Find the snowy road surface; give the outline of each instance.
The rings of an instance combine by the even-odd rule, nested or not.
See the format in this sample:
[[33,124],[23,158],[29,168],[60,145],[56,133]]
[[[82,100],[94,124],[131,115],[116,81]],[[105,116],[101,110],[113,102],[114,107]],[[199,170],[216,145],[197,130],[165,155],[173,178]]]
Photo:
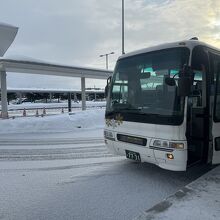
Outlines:
[[18,145],[15,146],[13,141],[4,145],[4,141],[0,141],[0,177],[1,181],[0,188],[0,219],[11,219],[15,220],[32,219],[78,219],[82,220],[91,219],[131,219],[137,216],[144,210],[150,207],[199,176],[208,169],[205,167],[196,167],[192,168],[186,173],[179,173],[166,171],[149,164],[140,164],[129,161],[121,157],[115,157],[109,154],[102,141],[98,140],[90,140],[73,140],[72,144],[68,142],[48,145],[45,138],[44,141],[40,141],[38,146],[36,141],[32,143],[27,141],[22,146],[22,140],[18,141]]
[[163,170],[151,164],[140,164],[127,160],[122,157],[117,157],[110,154],[105,147],[103,140],[104,110],[95,110],[80,112],[70,116],[66,114],[41,118],[22,118],[6,120],[0,120],[0,220],[42,220],[46,219],[59,220],[63,219],[86,220],[108,219],[117,220],[128,220],[140,215],[141,212],[149,208],[206,172],[208,168],[204,166],[193,167],[186,172],[174,172]]

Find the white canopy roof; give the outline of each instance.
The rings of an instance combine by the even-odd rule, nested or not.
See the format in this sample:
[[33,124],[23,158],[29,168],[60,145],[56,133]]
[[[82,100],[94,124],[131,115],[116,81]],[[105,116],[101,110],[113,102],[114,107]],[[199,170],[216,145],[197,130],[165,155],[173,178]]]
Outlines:
[[14,27],[14,26],[2,23],[0,23],[0,56],[4,56],[5,53],[10,46],[14,40],[18,30],[18,27]]
[[[81,90],[79,89],[68,89],[60,88],[62,89],[56,88],[58,89],[53,88],[55,89],[49,88],[51,89],[45,88],[8,88],[7,91],[10,92],[31,92],[48,93],[61,93],[70,92],[75,93],[73,92],[80,93],[81,93]],[[88,93],[104,93],[104,89],[86,89],[85,92]]]
[[57,64],[49,63],[27,59],[23,60],[11,59],[2,59],[4,58],[0,59],[0,71],[12,72],[21,73],[28,73],[32,74],[51,75],[61,76],[74,77],[82,77],[89,78],[102,79],[106,79],[110,76],[111,76],[113,72],[108,70],[99,69],[83,67],[70,66]]

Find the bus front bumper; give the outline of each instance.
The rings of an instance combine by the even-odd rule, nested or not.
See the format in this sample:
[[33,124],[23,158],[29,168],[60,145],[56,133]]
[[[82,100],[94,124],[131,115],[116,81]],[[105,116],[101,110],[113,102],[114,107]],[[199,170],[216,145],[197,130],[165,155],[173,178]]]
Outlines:
[[135,152],[139,154],[140,156],[141,162],[145,162],[154,164],[164,169],[175,171],[185,171],[187,166],[187,151],[186,149],[180,150],[175,149],[171,151],[160,150],[158,149],[153,149],[149,146],[141,146],[132,144],[124,143],[119,141],[115,141],[107,139],[105,139],[105,142],[107,147],[111,153],[117,155],[126,156],[126,151]]

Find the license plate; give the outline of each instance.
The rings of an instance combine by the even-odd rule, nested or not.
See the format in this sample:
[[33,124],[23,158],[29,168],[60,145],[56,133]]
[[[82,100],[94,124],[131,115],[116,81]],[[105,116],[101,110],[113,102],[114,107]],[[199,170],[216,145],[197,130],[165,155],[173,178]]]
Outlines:
[[140,163],[141,159],[140,154],[139,153],[127,150],[125,150],[126,154],[126,157],[129,159],[136,160],[134,161],[139,161]]

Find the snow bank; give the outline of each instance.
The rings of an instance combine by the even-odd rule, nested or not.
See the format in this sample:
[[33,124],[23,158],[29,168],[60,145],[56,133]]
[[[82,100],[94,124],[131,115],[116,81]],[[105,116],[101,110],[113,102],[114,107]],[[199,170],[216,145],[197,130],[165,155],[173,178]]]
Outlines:
[[95,110],[89,110],[81,112],[72,113],[71,115],[67,114],[55,115],[51,116],[39,117],[27,117],[4,120],[0,120],[0,134],[19,133],[41,133],[67,132],[90,129],[99,129],[104,127],[104,115],[105,109],[97,109]]

